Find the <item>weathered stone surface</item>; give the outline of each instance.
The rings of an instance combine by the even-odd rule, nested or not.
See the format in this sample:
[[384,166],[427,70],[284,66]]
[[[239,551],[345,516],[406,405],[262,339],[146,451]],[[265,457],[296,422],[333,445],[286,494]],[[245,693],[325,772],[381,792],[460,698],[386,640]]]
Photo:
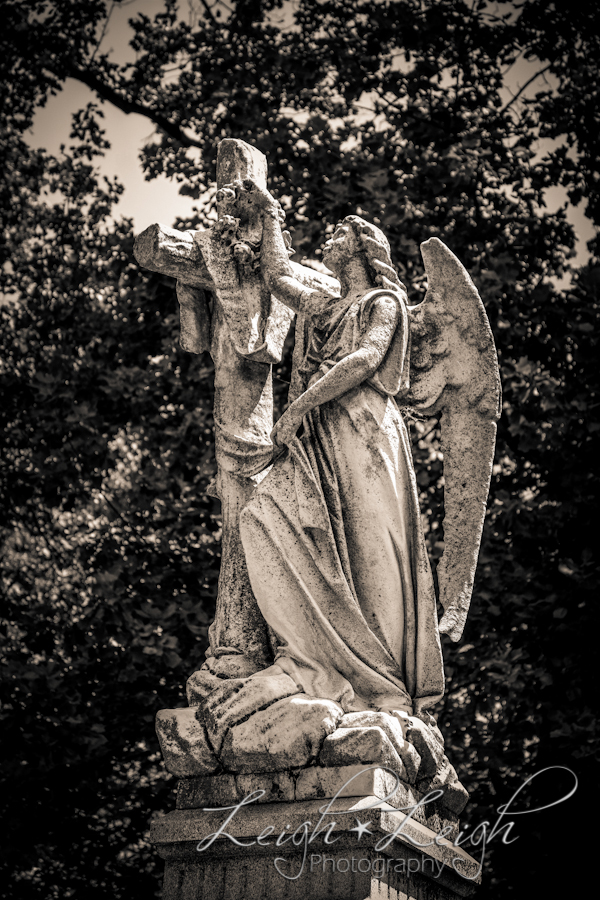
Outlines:
[[194,708],[160,710],[156,717],[156,730],[166,767],[172,774],[182,777],[187,777],[213,773],[218,769],[219,763],[208,740],[205,727]]
[[[385,857],[378,857],[366,848],[357,848],[347,840],[344,848],[337,844],[333,847],[310,846],[314,855],[314,870],[307,864],[297,881],[284,880],[274,865],[274,858],[284,859],[285,871],[297,875],[300,871],[302,856],[293,857],[286,846],[284,858],[280,848],[267,855],[257,847],[228,856],[221,850],[219,854],[211,848],[209,859],[198,862],[191,851],[175,846],[171,857],[166,860],[162,900],[239,900],[373,900],[455,900],[462,895],[447,887],[443,873],[440,878],[428,879],[417,873],[409,877],[398,873],[402,864],[413,874],[422,857],[405,847],[382,881],[363,868],[373,859],[374,871],[385,867]],[[425,863],[429,868],[432,860],[426,858]]]
[[203,352],[210,351],[210,314],[208,301],[210,296],[206,290],[186,284],[182,280],[177,280],[176,291],[180,312],[180,345],[183,350],[198,354]]
[[265,675],[269,670],[265,670],[265,666],[256,660],[240,654],[226,654],[216,658],[210,656],[202,668],[208,668],[210,672],[216,675],[220,678],[245,678],[255,674],[260,675]]
[[219,753],[228,730],[249,718],[257,712],[265,709],[280,700],[299,693],[298,686],[288,675],[282,674],[272,676],[241,679],[230,678],[224,681],[204,700],[201,706],[209,738],[214,749]]
[[257,791],[264,791],[264,795],[255,799],[255,803],[292,802],[295,798],[294,778],[290,772],[272,772],[261,774],[224,774],[208,777],[180,780],[178,788],[176,805],[178,809],[193,808],[215,808],[229,806],[237,803]]
[[376,765],[350,765],[346,766],[334,767],[313,766],[299,772],[296,779],[295,797],[298,801],[318,798],[376,796],[394,806],[418,803],[421,795],[412,787],[397,779],[395,775]]
[[222,184],[227,184],[250,179],[265,187],[267,183],[267,160],[263,153],[256,148],[238,139],[225,139],[220,142],[218,150],[218,157],[219,179]]
[[407,780],[411,785],[416,783],[421,765],[421,757],[414,745],[406,740],[399,754],[404,764],[406,770]]
[[[262,226],[259,212],[246,207],[233,229],[235,240],[221,240],[224,234],[218,230],[181,232],[155,223],[137,237],[133,251],[140,266],[177,278],[177,294],[180,306],[180,344],[186,350],[197,354],[209,350],[215,365],[215,452],[218,469],[217,488],[222,505],[223,536],[221,550],[221,563],[215,620],[209,631],[211,657],[221,659],[230,648],[267,666],[272,658],[266,626],[249,584],[245,558],[239,535],[239,514],[255,488],[254,476],[269,463],[273,451],[270,435],[273,425],[273,397],[271,363],[279,361],[293,313],[268,292],[260,271],[251,266],[240,265],[239,251],[244,249],[252,256],[251,246],[260,241]],[[240,140],[227,139],[218,144],[216,177],[218,189],[251,178],[266,188],[267,159],[259,150]],[[293,273],[302,283],[321,289],[336,286],[332,278],[294,262]],[[197,681],[194,703],[205,697],[212,680],[205,676]],[[209,305],[207,291],[211,292],[215,302]],[[210,272],[208,262],[218,261]],[[251,673],[238,671],[237,678]]]
[[138,263],[145,268],[180,279],[186,284],[204,288],[212,288],[213,284],[212,279],[202,259],[200,249],[195,245],[193,232],[183,232],[170,228],[156,222],[135,238],[134,254]]
[[340,728],[325,739],[319,758],[320,766],[343,766],[359,763],[377,763],[390,768],[403,780],[407,779],[406,769],[400,757],[385,732],[378,725],[364,728]]
[[346,714],[341,720],[338,727],[340,728],[373,727],[371,726],[380,727],[388,737],[395,749],[399,752],[404,743],[404,739],[401,726],[396,718],[386,713],[367,710]]
[[435,717],[427,711],[425,710],[415,716],[417,718],[421,720],[431,731],[443,748],[445,745],[445,741],[442,733],[437,724]]
[[332,701],[312,699],[304,695],[297,695],[282,700],[255,714],[241,724],[233,727],[225,737],[220,757],[227,770],[242,773],[278,771],[309,765],[316,757],[326,736],[334,731],[343,714],[341,707]]
[[441,765],[444,758],[444,747],[428,726],[420,718],[412,717],[405,732],[406,738],[417,750],[421,758],[421,764],[419,770],[419,777],[432,776]]
[[238,801],[237,786],[234,774],[221,774],[208,777],[187,778],[179,780],[177,788],[176,808],[180,809],[195,808],[215,808],[225,806]]
[[441,805],[459,816],[466,806],[469,800],[469,793],[459,781],[444,785],[444,795],[440,802]]
[[423,779],[418,782],[418,789],[424,793],[437,788],[443,789],[444,795],[438,802],[444,807],[459,815],[465,807],[470,795],[460,782],[456,771],[445,756],[432,779]]
[[[155,223],[136,239],[134,253],[139,263],[148,269],[177,278],[181,313],[181,344],[185,349],[198,353],[210,348],[215,367],[215,394],[216,456],[218,468],[218,490],[222,505],[223,528],[222,557],[215,621],[209,631],[211,652],[217,658],[228,647],[268,664],[271,657],[266,626],[251,591],[238,526],[239,514],[255,486],[250,477],[262,467],[252,467],[260,453],[266,465],[272,450],[269,434],[273,426],[273,396],[270,364],[281,350],[291,315],[274,301],[277,311],[271,308],[270,298],[259,272],[237,280],[237,268],[232,249],[220,268],[223,279],[238,282],[227,307],[203,256],[203,247],[211,251],[210,234],[201,232],[180,232]],[[220,188],[229,181],[251,176],[265,182],[267,160],[258,150],[241,141],[226,140],[219,146],[217,164],[217,183]],[[240,227],[238,240],[256,239],[260,216],[256,215]],[[204,697],[211,684],[211,678],[196,681],[194,702]],[[236,313],[239,327],[233,336],[227,314],[232,308]],[[203,289],[208,289],[217,296],[210,312]],[[267,345],[271,357],[261,356],[261,343]]]
[[408,781],[414,784],[421,762],[421,758],[416,748],[405,740],[401,723],[395,716],[384,712],[376,712],[367,710],[348,714],[344,716],[338,727],[342,728],[369,727],[373,726],[381,728],[387,736],[404,764]]
[[227,678],[245,678],[259,671],[261,667],[256,661],[240,654],[218,657],[209,657],[200,670],[193,673],[187,681],[186,690],[189,706],[198,706],[215,690],[222,685]]
[[375,781],[376,768],[360,765],[334,767],[313,766],[303,769],[297,774],[295,788],[295,799],[299,801],[304,800],[324,798],[330,798],[337,795],[345,797],[352,796],[366,796],[374,792],[371,789]]
[[204,667],[191,675],[186,684],[186,692],[188,703],[191,707],[199,707],[206,698],[221,685],[222,681],[207,668]]
[[299,772],[296,778],[295,800],[299,801],[340,797],[358,797],[373,796],[408,814],[412,808],[411,818],[439,833],[445,828],[452,829],[445,834],[452,837],[458,832],[458,823],[457,816],[447,808],[442,809],[439,802],[426,802],[422,807],[417,806],[424,795],[413,786],[397,778],[390,772],[377,766],[350,765],[339,767],[327,767],[317,766],[306,768]]
[[411,714],[407,711],[403,709],[400,710],[396,709],[389,709],[388,713],[396,719],[401,727],[403,736],[406,741],[406,734],[407,730],[410,725]]
[[260,773],[254,774],[236,774],[236,781],[241,798],[245,798],[257,791],[265,791],[265,794],[255,802],[261,803],[282,802],[292,802],[295,798],[295,786],[293,776],[288,772],[272,772],[264,775]]
[[[342,848],[340,856],[369,857],[375,845],[384,836],[397,833],[397,838],[382,855],[401,859],[407,852],[412,857],[434,859],[437,865],[419,866],[420,873],[429,877],[419,882],[419,872],[411,874],[410,882],[394,883],[387,877],[372,885],[372,871],[363,885],[348,873],[349,866],[338,870],[345,876],[334,884],[324,878],[324,869],[320,867],[313,873],[319,877],[310,881],[310,865],[306,866],[303,875],[295,881],[288,881],[276,872],[278,880],[257,882],[260,871],[256,863],[257,858],[268,858],[270,872],[274,870],[273,858],[288,860],[285,870],[292,876],[299,872],[303,851],[302,846],[276,846],[277,836],[283,833],[291,834],[298,829],[301,835],[307,821],[314,827],[319,822],[323,800],[246,806],[227,825],[227,832],[247,847],[234,847],[230,841],[217,841],[200,853],[197,846],[223,825],[225,814],[221,812],[206,813],[201,810],[177,810],[153,821],[150,838],[164,858],[178,867],[180,859],[185,861],[174,875],[165,895],[170,900],[201,898],[205,900],[262,900],[351,899],[405,897],[421,900],[449,900],[470,895],[481,880],[479,863],[459,847],[444,839],[436,840],[438,833],[422,823],[407,819],[404,815],[371,797],[338,799],[335,805],[335,843],[328,845],[316,840],[308,852],[325,853],[331,857]],[[227,861],[241,858],[243,871],[216,870],[216,857]],[[354,830],[357,820],[369,823],[370,834],[364,835],[358,847]],[[255,840],[260,834],[265,837],[259,847]],[[295,863],[288,858],[295,852]],[[199,868],[201,877],[194,877]]]
[[437,568],[440,601],[445,610],[438,629],[455,641],[460,640],[469,608],[490,482],[496,435],[496,421],[501,411],[501,391],[497,357],[492,334],[485,310],[476,288],[463,265],[442,241],[434,237],[420,245],[428,281],[428,291],[423,302],[410,310],[412,344],[411,351],[410,392],[403,401],[426,413],[443,411],[441,428],[442,450],[444,457],[444,552]]

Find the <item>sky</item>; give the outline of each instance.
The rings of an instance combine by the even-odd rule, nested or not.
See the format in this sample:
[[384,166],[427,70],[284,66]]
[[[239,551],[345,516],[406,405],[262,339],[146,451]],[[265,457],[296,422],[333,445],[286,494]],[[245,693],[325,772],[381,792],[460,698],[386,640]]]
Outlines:
[[[125,114],[108,102],[100,104],[104,116],[103,125],[112,147],[99,162],[100,170],[108,176],[117,176],[126,189],[116,209],[115,214],[133,218],[136,231],[142,230],[157,219],[171,226],[177,216],[188,217],[196,200],[178,194],[179,185],[164,176],[145,182],[139,159],[139,152],[155,132],[154,124],[142,115]],[[61,144],[68,144],[72,114],[92,101],[99,103],[97,96],[88,87],[73,79],[67,79],[63,91],[50,98],[46,106],[37,112],[32,129],[26,137],[32,146],[46,149],[49,153],[57,154]],[[114,5],[110,20],[100,48],[101,53],[112,51],[111,56],[120,62],[134,61],[135,55],[129,44],[132,33],[127,21],[141,12],[151,18],[165,9],[163,0],[134,0],[124,6]]]
[[[108,103],[102,103],[103,123],[111,148],[99,162],[99,166],[104,175],[117,176],[126,189],[114,213],[133,218],[135,232],[141,231],[157,220],[171,226],[176,217],[189,217],[197,201],[178,193],[178,185],[164,176],[145,182],[138,156],[142,147],[154,135],[154,126],[147,118],[134,114],[125,114]],[[72,114],[90,102],[99,100],[89,88],[69,78],[62,91],[48,100],[47,106],[37,112],[33,125],[26,138],[33,147],[42,147],[52,154],[58,154],[61,143],[68,144]],[[125,6],[115,5],[100,48],[101,53],[110,52],[114,59],[123,62],[134,59],[134,51],[128,46],[132,33],[127,20],[141,12],[151,18],[164,9],[163,0],[131,0]],[[568,217],[575,229],[578,238],[576,264],[582,264],[589,258],[585,244],[593,235],[593,227],[583,214],[583,204],[578,208],[569,207]],[[511,69],[511,89],[514,93],[532,74],[531,64],[522,61]],[[566,201],[566,192],[558,187],[547,192],[546,201],[552,211]],[[289,19],[295,3],[289,0],[281,15]],[[184,0],[179,5],[183,12],[187,6]],[[531,90],[535,90],[539,85],[533,84]]]

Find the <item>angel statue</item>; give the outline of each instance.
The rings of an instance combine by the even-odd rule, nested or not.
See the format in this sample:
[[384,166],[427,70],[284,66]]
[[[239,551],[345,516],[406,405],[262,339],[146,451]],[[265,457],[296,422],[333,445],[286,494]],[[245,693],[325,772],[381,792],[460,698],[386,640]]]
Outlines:
[[[339,281],[339,293],[309,288],[294,277],[281,228],[280,206],[266,189],[247,181],[225,187],[220,200],[229,201],[233,214],[248,205],[262,216],[261,268],[268,290],[297,314],[290,405],[274,427],[275,462],[241,514],[240,529],[253,593],[276,642],[272,675],[288,674],[306,695],[336,701],[346,713],[365,710],[419,714],[443,697],[444,679],[440,632],[459,640],[470,600],[490,477],[499,401],[497,362],[489,324],[476,289],[461,264],[441,241],[432,237],[422,248],[430,288],[421,306],[408,307],[406,289],[393,269],[388,241],[380,229],[356,216],[346,217],[323,247],[323,261]],[[398,404],[432,413],[442,411],[445,489],[445,553],[437,572],[444,615],[438,625],[434,584],[423,533],[408,431]]]
[[[241,474],[253,477],[228,524],[236,540],[219,587],[220,609],[206,662],[187,682],[188,707],[158,711],[155,724],[167,770],[181,778],[177,810],[157,819],[150,834],[167,860],[165,896],[204,896],[204,884],[223,885],[231,872],[255,896],[281,897],[281,886],[255,875],[255,855],[197,857],[215,815],[238,808],[236,836],[255,836],[265,821],[245,803],[260,794],[283,831],[303,822],[286,840],[295,838],[324,798],[335,798],[346,813],[369,809],[369,847],[390,830],[395,808],[404,812],[417,796],[434,803],[419,822],[434,844],[437,833],[456,835],[468,794],[446,754],[443,736],[430,709],[445,693],[441,634],[460,639],[470,602],[491,474],[500,397],[497,357],[487,317],[476,289],[462,264],[437,237],[420,246],[429,284],[424,301],[413,308],[392,264],[389,243],[380,229],[354,214],[345,218],[324,245],[323,259],[334,278],[292,263],[281,207],[261,179],[223,166],[217,198],[218,221],[208,230],[193,233],[194,252],[200,254],[215,297],[212,340],[219,400],[214,413],[221,437],[221,469],[239,481]],[[427,553],[409,437],[403,414],[405,408],[440,416],[444,467],[444,553],[437,567],[438,597]],[[279,353],[287,330],[288,310],[296,315],[290,405],[272,429],[271,380],[248,364],[248,334],[261,349],[269,337]],[[269,648],[259,660],[251,654],[254,622]],[[445,870],[460,881],[455,847]],[[478,877],[477,863],[461,851],[463,862]],[[240,360],[221,352],[233,342]],[[233,473],[226,469],[232,455],[239,464]],[[437,599],[445,612],[438,623]]]

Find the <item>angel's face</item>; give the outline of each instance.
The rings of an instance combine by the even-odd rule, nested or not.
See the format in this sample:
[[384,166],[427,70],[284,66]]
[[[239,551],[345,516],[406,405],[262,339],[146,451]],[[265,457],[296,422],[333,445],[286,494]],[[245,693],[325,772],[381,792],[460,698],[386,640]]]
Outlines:
[[337,271],[339,265],[356,255],[359,251],[356,237],[353,229],[349,224],[339,223],[336,227],[333,234],[324,245],[322,253],[323,262],[333,271]]

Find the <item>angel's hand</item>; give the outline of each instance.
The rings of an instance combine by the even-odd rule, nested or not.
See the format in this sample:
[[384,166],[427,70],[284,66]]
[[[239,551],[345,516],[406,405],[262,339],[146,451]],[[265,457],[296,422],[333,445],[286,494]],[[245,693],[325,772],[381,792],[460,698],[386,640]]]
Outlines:
[[271,433],[271,439],[276,446],[281,447],[289,445],[296,436],[298,430],[302,422],[302,415],[295,410],[291,405],[277,422]]
[[270,193],[267,189],[261,187],[251,179],[246,179],[243,183],[243,189],[247,202],[255,208],[261,211],[272,212],[279,212],[281,209],[281,205]]
[[221,214],[226,213],[238,216],[243,209],[253,209],[263,215],[268,215],[276,219],[281,225],[285,220],[285,214],[281,205],[270,193],[266,188],[261,187],[251,179],[247,179],[243,182],[237,182],[226,185],[217,192],[216,198],[220,205]]

